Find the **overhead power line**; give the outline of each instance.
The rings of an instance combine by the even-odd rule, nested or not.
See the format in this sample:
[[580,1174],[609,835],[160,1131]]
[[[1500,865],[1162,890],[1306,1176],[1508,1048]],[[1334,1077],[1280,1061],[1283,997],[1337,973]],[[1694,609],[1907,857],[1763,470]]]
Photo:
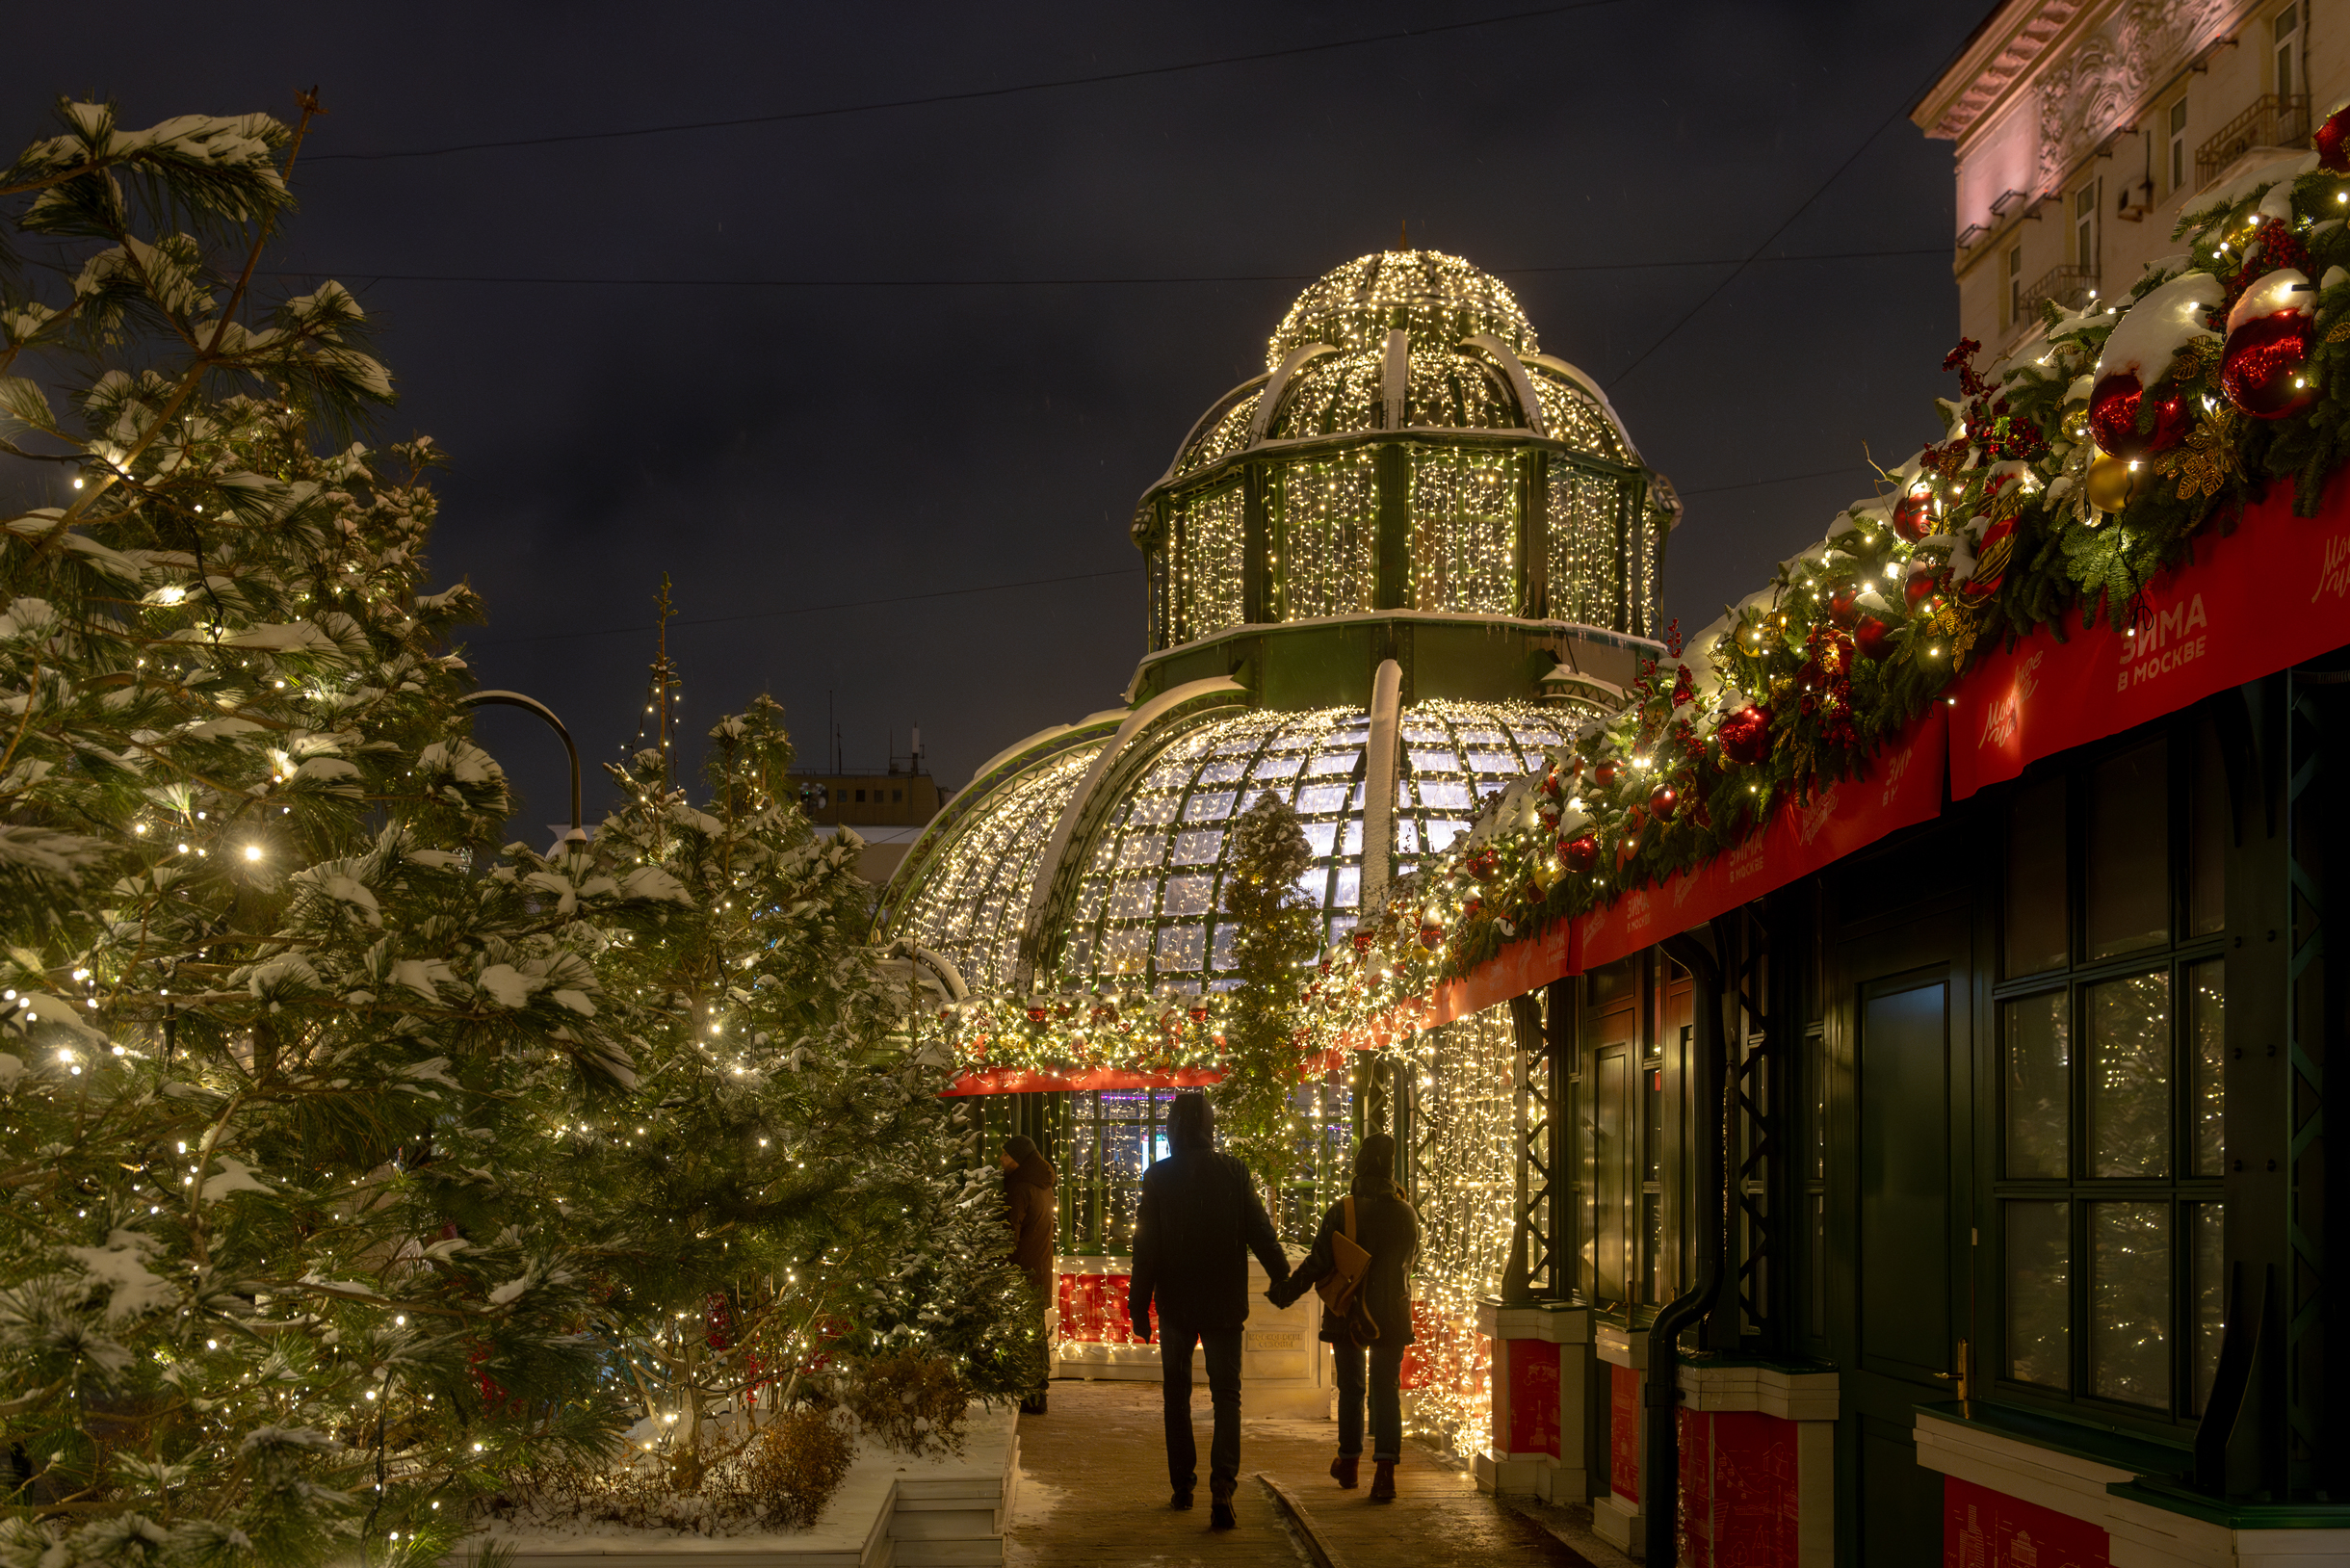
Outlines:
[[662,123],[624,128],[488,141],[379,152],[313,152],[306,161],[385,161],[765,125],[1009,97],[1036,92],[1189,73],[1244,64],[1296,57],[1533,20],[1627,4],[1631,0],[1577,0],[1567,3],[1455,22],[1438,23],[1275,49],[990,88],[718,119]]
[[[953,588],[695,618],[674,617],[667,624],[674,628],[732,623],[1010,590],[1051,585],[1141,575],[1143,567],[1131,567],[991,584]],[[650,622],[601,628],[564,631],[486,640],[472,646],[483,648],[554,640],[649,633],[654,629]]]
[[[1311,281],[1320,274],[1284,274],[891,278],[851,276],[789,278],[629,277],[574,275],[410,273],[379,273],[352,269],[274,270],[269,275],[301,278],[340,275],[365,278],[372,282],[415,282],[541,286],[787,289],[992,288],[1178,285]],[[1753,258],[1614,261],[1490,269],[1503,274],[1565,274],[1749,265]],[[1948,255],[1947,246],[1762,257],[1762,262],[1786,263]]]
[[1676,493],[1683,498],[1694,496],[1723,493],[1841,475],[1854,475],[1857,467],[1866,465],[1845,464],[1829,469],[1690,489],[1676,487]]
[[1702,311],[1780,239],[1814,203],[1833,186],[1895,121],[1906,117],[1927,90],[1947,70],[1949,64],[1965,46],[1964,41],[1944,58],[1918,87],[1896,100],[1895,107],[1828,175],[1815,186],[1733,272],[1719,280],[1660,335],[1611,379],[1611,385],[1620,385]]

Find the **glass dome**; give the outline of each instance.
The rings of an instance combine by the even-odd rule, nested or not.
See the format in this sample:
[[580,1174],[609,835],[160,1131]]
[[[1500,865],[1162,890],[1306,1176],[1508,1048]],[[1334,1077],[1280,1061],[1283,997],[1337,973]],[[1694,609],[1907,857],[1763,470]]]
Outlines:
[[[1083,868],[1073,905],[1046,936],[1037,979],[1050,989],[1104,981],[1190,992],[1220,986],[1219,972],[1232,968],[1231,930],[1219,908],[1230,850],[1227,823],[1261,794],[1273,792],[1299,812],[1315,857],[1299,888],[1322,909],[1329,940],[1340,940],[1354,922],[1361,889],[1369,715],[1358,709],[1253,710],[1177,727],[1145,746],[1128,784],[1109,805],[1085,843],[1068,846],[1067,860]],[[1057,755],[1002,788],[964,818],[906,897],[893,929],[954,962],[973,991],[1003,986],[1015,976],[1028,897],[1056,819],[1099,750],[1099,744]],[[1543,749],[1563,740],[1569,714],[1528,705],[1430,701],[1404,708],[1399,716],[1396,803],[1392,818],[1390,875],[1400,876],[1469,826],[1480,796],[1543,764]]]
[[1301,294],[1268,342],[1265,365],[1271,371],[1294,349],[1320,343],[1343,351],[1382,345],[1393,327],[1402,326],[1416,341],[1452,343],[1488,333],[1518,354],[1538,351],[1533,327],[1506,284],[1459,258],[1431,250],[1376,252],[1357,258],[1324,275]]
[[1397,610],[1566,620],[1638,636],[1655,635],[1665,537],[1681,511],[1670,485],[1644,464],[1598,384],[1572,365],[1540,353],[1533,328],[1505,284],[1458,258],[1425,250],[1361,256],[1316,281],[1294,302],[1268,344],[1266,372],[1226,392],[1193,424],[1160,481],[1140,499],[1131,532],[1150,569],[1152,647],[1169,649],[1241,626]]

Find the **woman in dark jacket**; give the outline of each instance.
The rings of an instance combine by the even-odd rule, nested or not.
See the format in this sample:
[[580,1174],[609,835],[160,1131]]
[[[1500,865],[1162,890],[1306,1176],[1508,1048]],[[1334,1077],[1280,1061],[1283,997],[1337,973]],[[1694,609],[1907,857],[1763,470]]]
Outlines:
[[[1056,1171],[1030,1137],[1014,1134],[1006,1139],[1001,1158],[1009,1223],[1013,1238],[1012,1262],[1029,1275],[1047,1320],[1053,1304],[1055,1247],[1057,1233]],[[1043,1381],[1021,1405],[1023,1413],[1043,1415],[1047,1409],[1046,1387]]]
[[[1408,1275],[1419,1242],[1417,1216],[1394,1180],[1396,1143],[1387,1134],[1373,1134],[1359,1144],[1351,1189],[1355,1213],[1354,1239],[1371,1257],[1359,1297],[1374,1332],[1364,1346],[1347,1329],[1348,1321],[1325,1313],[1319,1338],[1334,1345],[1339,1396],[1339,1452],[1330,1473],[1344,1489],[1356,1486],[1364,1439],[1367,1394],[1376,1467],[1370,1500],[1382,1503],[1395,1499],[1394,1469],[1400,1455],[1400,1369],[1404,1349],[1413,1340]],[[1343,1201],[1326,1212],[1312,1252],[1292,1273],[1287,1287],[1267,1294],[1277,1306],[1286,1306],[1336,1270],[1332,1236],[1344,1232],[1346,1204]]]

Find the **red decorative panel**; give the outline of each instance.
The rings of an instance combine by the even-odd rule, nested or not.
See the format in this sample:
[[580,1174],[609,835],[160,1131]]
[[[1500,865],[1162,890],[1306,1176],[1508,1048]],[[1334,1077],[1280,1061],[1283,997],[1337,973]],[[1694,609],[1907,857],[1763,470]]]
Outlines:
[[1796,1568],[1798,1495],[1795,1424],[1758,1412],[1701,1412],[1684,1407],[1678,1411],[1682,1486],[1678,1526],[1683,1562],[1689,1568]]
[[1127,1304],[1129,1276],[1122,1273],[1062,1273],[1058,1276],[1057,1287],[1060,1340],[1089,1343],[1125,1344],[1136,1343]]
[[1512,1454],[1546,1453],[1556,1459],[1560,1453],[1559,1404],[1559,1346],[1552,1342],[1528,1340],[1508,1341],[1508,1426],[1505,1450]]
[[1952,1477],[1945,1477],[1945,1568],[2111,1568],[2108,1532],[2073,1517]]
[[1610,1391],[1609,1481],[1612,1492],[1635,1503],[1639,1499],[1638,1401],[1638,1373],[1627,1367],[1609,1364]]

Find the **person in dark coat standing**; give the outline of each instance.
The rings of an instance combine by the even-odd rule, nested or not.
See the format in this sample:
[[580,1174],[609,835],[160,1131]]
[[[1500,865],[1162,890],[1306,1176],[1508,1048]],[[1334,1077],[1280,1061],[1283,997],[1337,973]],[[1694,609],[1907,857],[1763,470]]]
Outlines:
[[1240,1160],[1214,1150],[1214,1111],[1203,1094],[1188,1090],[1175,1096],[1167,1120],[1171,1152],[1144,1173],[1136,1217],[1129,1296],[1130,1316],[1136,1333],[1148,1338],[1154,1301],[1159,1312],[1167,1458],[1174,1508],[1190,1507],[1196,1479],[1196,1451],[1190,1413],[1191,1363],[1194,1344],[1203,1346],[1214,1412],[1210,1466],[1213,1527],[1227,1529],[1237,1525],[1232,1503],[1239,1472],[1241,1331],[1249,1311],[1246,1256],[1254,1252],[1277,1292],[1290,1277],[1289,1263],[1253,1183]]
[[[1013,1238],[1012,1262],[1027,1273],[1036,1292],[1041,1314],[1049,1316],[1053,1302],[1057,1227],[1056,1171],[1030,1137],[1015,1134],[1005,1140],[1001,1158],[1009,1223]],[[1021,1413],[1042,1415],[1047,1411],[1046,1384],[1041,1379],[1036,1390],[1022,1401]],[[1045,1375],[1049,1377],[1049,1348]]]
[[[1400,1456],[1401,1430],[1399,1378],[1404,1349],[1414,1339],[1408,1279],[1419,1242],[1418,1217],[1394,1180],[1396,1146],[1390,1135],[1373,1134],[1359,1144],[1350,1190],[1355,1210],[1354,1239],[1371,1257],[1358,1298],[1375,1332],[1360,1344],[1348,1324],[1363,1321],[1361,1314],[1343,1319],[1324,1314],[1319,1338],[1334,1345],[1339,1397],[1339,1451],[1330,1472],[1343,1489],[1355,1487],[1364,1441],[1367,1393],[1376,1470],[1370,1500],[1391,1503],[1395,1496],[1394,1470]],[[1345,1229],[1345,1201],[1325,1213],[1314,1248],[1286,1284],[1267,1293],[1274,1305],[1285,1307],[1337,1269],[1332,1237]]]

